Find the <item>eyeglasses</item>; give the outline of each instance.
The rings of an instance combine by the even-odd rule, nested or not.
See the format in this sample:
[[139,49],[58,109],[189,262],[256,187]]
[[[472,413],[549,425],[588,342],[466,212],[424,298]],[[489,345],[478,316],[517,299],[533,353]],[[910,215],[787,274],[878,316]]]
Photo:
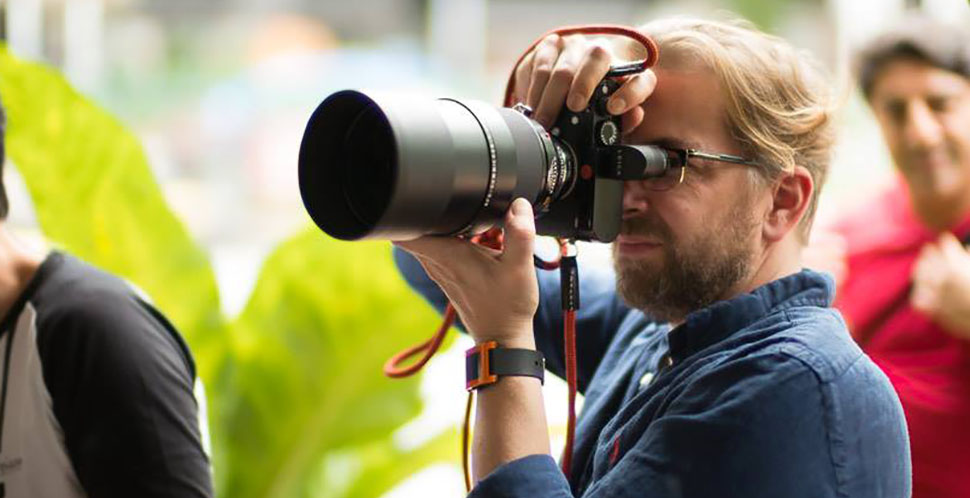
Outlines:
[[686,176],[687,166],[690,166],[689,159],[696,158],[713,161],[752,166],[760,166],[758,162],[735,155],[703,152],[695,149],[684,149],[659,147],[666,152],[671,160],[665,172],[659,176],[650,177],[643,180],[645,187],[655,191],[662,191],[669,190],[683,182]]

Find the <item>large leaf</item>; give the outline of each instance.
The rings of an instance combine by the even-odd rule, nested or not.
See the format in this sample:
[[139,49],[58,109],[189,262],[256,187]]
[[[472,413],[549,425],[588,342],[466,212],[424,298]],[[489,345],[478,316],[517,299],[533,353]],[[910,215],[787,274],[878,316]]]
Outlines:
[[[460,434],[457,428],[446,430],[419,447],[406,452],[396,447],[391,441],[383,441],[379,443],[356,448],[350,455],[336,455],[342,460],[351,464],[337,470],[346,475],[350,484],[346,488],[329,492],[326,488],[314,496],[320,497],[335,496],[342,498],[374,498],[384,495],[405,479],[412,476],[431,464],[439,462],[449,462],[456,463],[460,455]],[[323,475],[328,484],[337,481],[331,476]]]
[[0,46],[0,92],[8,112],[7,151],[27,184],[41,228],[49,240],[90,262],[126,278],[141,287],[187,338],[207,387],[215,452],[213,460],[218,495],[235,497],[310,496],[314,490],[336,491],[327,485],[326,462],[351,462],[362,471],[344,479],[342,497],[376,496],[428,463],[457,457],[455,438],[450,430],[411,452],[395,447],[390,434],[421,410],[416,377],[398,382],[384,378],[379,371],[387,356],[433,332],[439,318],[406,288],[394,270],[386,243],[340,243],[308,230],[281,246],[267,261],[245,312],[228,328],[221,317],[215,280],[204,252],[194,244],[161,195],[136,137],[112,116],[73,90],[58,74],[42,65],[20,61]]
[[207,380],[219,355],[222,321],[214,276],[205,253],[192,241],[184,227],[168,207],[154,179],[139,140],[112,116],[78,93],[56,72],[42,65],[17,59],[4,47],[0,47],[0,92],[8,114],[7,153],[23,177],[31,196],[39,223],[46,237],[55,244],[98,266],[128,279],[144,290],[182,332],[200,360],[200,374]]
[[381,374],[382,363],[394,353],[434,331],[439,318],[406,287],[394,269],[388,243],[371,242],[340,243],[312,229],[283,244],[265,263],[252,298],[230,332],[235,344],[233,370],[228,373],[231,394],[221,399],[232,459],[224,488],[226,496],[245,497],[309,496],[313,476],[328,453],[387,444],[394,430],[419,413],[421,407],[416,378],[392,381]]

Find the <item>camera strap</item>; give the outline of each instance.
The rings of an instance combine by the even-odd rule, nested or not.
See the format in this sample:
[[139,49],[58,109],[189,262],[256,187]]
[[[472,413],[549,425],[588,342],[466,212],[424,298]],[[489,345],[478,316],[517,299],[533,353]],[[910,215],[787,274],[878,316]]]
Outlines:
[[578,382],[577,373],[577,357],[575,340],[576,332],[576,312],[579,308],[580,303],[578,266],[576,258],[577,254],[575,245],[571,243],[564,243],[563,248],[563,253],[560,259],[560,277],[561,293],[564,327],[564,352],[568,390],[568,406],[566,440],[560,462],[561,469],[568,480],[570,475],[576,422],[575,403]]
[[[576,311],[579,307],[579,288],[575,246],[570,242],[560,240],[562,251],[558,264],[545,265],[536,257],[536,267],[550,270],[559,267],[561,274],[563,320],[564,326],[564,351],[568,392],[568,412],[566,442],[560,462],[561,469],[566,478],[570,479],[575,427],[575,400],[577,389],[577,374],[575,336],[576,332]],[[595,25],[566,26],[554,29],[537,38],[518,58],[507,81],[503,106],[514,106],[515,68],[549,35],[567,36],[576,34],[589,35],[613,35],[626,37],[640,44],[646,51],[645,59],[611,66],[605,77],[620,77],[642,72],[655,65],[659,57],[659,49],[651,38],[631,27],[618,25]],[[650,159],[654,156],[634,154],[622,146],[614,150],[615,160],[604,162],[616,166],[615,176],[623,178],[640,179],[650,176],[656,176],[668,167],[668,158],[654,158],[645,162],[633,160],[642,157]],[[466,483],[470,491],[470,484],[466,467]]]
[[[563,323],[564,354],[568,389],[568,416],[565,447],[559,464],[566,479],[570,478],[576,419],[575,400],[577,391],[576,312],[579,308],[579,281],[576,245],[571,241],[559,238],[560,256],[557,261],[545,261],[534,255],[534,265],[541,270],[560,270]],[[615,25],[583,25],[557,28],[540,37],[519,57],[513,69],[547,36],[554,34],[564,36],[576,34],[591,35],[615,35],[627,37],[641,44],[646,49],[646,56],[643,60],[612,65],[606,77],[620,77],[644,71],[656,63],[659,55],[658,47],[649,37],[630,27]],[[418,372],[438,350],[445,335],[454,322],[456,312],[452,304],[447,303],[441,324],[435,334],[429,340],[409,348],[391,357],[384,365],[384,374],[393,378],[408,377]],[[462,432],[462,463],[467,492],[472,490],[469,461],[470,421],[474,395],[474,390],[468,392]],[[503,244],[501,229],[494,228],[484,233],[473,237],[469,241],[501,251]],[[513,106],[514,71],[507,82],[504,100],[504,106]],[[632,165],[617,172],[619,176],[644,175],[643,170],[649,166]],[[409,367],[400,367],[401,362],[423,352],[422,357]]]
[[619,77],[642,72],[656,64],[659,57],[659,50],[656,44],[651,38],[631,27],[619,25],[601,24],[593,24],[589,25],[567,26],[553,29],[536,39],[520,56],[513,67],[513,71],[507,82],[504,95],[503,106],[510,107],[515,104],[514,99],[515,76],[514,69],[518,67],[528,54],[532,52],[542,40],[551,35],[566,36],[579,34],[586,35],[611,35],[622,36],[634,40],[644,47],[646,51],[646,57],[639,61],[623,63],[612,66],[606,76],[611,77]]

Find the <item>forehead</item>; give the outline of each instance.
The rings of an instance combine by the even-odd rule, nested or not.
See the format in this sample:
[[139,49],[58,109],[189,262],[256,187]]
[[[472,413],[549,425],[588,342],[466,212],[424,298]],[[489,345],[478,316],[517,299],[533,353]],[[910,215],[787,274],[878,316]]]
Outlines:
[[970,80],[958,74],[945,70],[915,59],[901,58],[890,62],[880,71],[873,84],[872,99],[876,101],[896,100],[927,95],[953,95],[970,92]]
[[724,98],[721,88],[713,72],[707,68],[678,67],[674,68],[660,68],[656,70],[657,84],[655,89],[642,106],[645,112],[642,124],[630,135],[629,140],[634,143],[657,143],[668,146],[694,148],[723,148],[732,142],[727,128]]

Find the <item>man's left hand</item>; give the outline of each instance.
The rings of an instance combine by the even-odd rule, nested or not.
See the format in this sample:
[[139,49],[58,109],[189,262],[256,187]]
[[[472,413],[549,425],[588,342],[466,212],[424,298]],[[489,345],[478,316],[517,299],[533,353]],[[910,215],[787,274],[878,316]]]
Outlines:
[[943,233],[937,242],[924,245],[913,272],[913,290],[910,300],[913,307],[929,316],[946,330],[956,336],[970,341],[970,252],[950,233]]
[[477,342],[496,341],[504,347],[534,348],[534,338],[532,334],[532,320],[538,305],[538,285],[533,259],[535,228],[533,211],[527,199],[518,198],[506,214],[504,229],[504,249],[498,251],[463,240],[446,237],[427,236],[405,242],[394,243],[417,257],[431,279],[435,281],[453,304],[468,332]]

